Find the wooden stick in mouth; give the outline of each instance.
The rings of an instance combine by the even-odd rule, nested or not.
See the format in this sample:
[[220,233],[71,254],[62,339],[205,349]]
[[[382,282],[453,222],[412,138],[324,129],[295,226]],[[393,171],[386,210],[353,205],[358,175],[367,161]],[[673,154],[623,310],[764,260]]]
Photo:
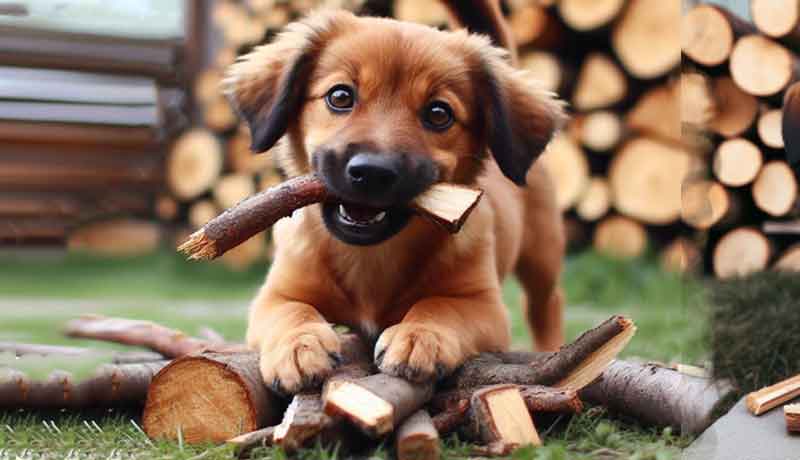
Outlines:
[[[280,219],[291,215],[294,211],[303,207],[333,199],[322,180],[318,176],[311,174],[295,177],[265,191],[248,198],[211,220],[199,230],[191,235],[188,240],[179,246],[178,250],[188,255],[190,260],[210,260],[218,257],[258,233],[267,229]],[[410,207],[419,214],[442,226],[451,233],[458,232],[483,195],[483,191],[459,185],[446,183],[439,183],[434,185],[413,200]]]

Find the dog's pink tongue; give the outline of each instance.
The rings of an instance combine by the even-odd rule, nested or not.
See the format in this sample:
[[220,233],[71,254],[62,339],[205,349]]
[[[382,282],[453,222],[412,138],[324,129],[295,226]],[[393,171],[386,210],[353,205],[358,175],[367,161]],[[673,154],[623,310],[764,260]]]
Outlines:
[[366,206],[351,204],[345,204],[344,206],[349,217],[355,220],[360,221],[369,221],[378,215],[382,210],[377,208],[374,208]]

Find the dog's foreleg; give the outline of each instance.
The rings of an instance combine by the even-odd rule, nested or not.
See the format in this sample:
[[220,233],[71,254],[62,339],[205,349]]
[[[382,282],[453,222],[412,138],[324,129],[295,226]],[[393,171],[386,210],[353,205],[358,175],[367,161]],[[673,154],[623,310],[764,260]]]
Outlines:
[[430,297],[417,302],[408,312],[400,323],[388,328],[381,334],[375,347],[375,362],[382,372],[420,382],[428,381],[448,375],[467,359],[480,352],[506,350],[510,343],[510,332],[508,314],[501,301],[499,292],[486,295],[463,297]]
[[247,335],[247,341],[249,346],[260,351],[260,371],[265,382],[278,392],[289,394],[293,394],[305,389],[316,387],[330,374],[339,361],[340,347],[339,339],[333,328],[312,305],[296,301],[291,301],[276,295],[266,286],[254,301],[251,309]]

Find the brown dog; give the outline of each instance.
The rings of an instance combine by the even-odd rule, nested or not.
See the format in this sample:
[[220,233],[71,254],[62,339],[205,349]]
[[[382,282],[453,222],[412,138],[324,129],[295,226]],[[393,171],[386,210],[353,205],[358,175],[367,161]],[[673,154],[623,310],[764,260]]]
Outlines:
[[[336,366],[341,347],[331,324],[345,324],[375,339],[375,360],[381,371],[419,381],[445,376],[470,356],[483,351],[505,350],[510,344],[509,318],[501,297],[501,280],[514,270],[525,290],[527,318],[539,349],[554,349],[562,343],[562,300],[557,286],[564,247],[561,219],[550,181],[541,166],[530,166],[545,147],[562,119],[562,105],[509,65],[507,54],[484,37],[462,31],[448,32],[387,19],[357,17],[345,12],[319,13],[289,26],[274,42],[256,49],[231,68],[226,84],[230,96],[251,127],[254,151],[265,151],[287,133],[278,162],[291,175],[316,171],[343,202],[309,207],[274,226],[276,254],[267,279],[252,305],[246,341],[261,351],[261,371],[265,381],[290,394],[317,384]],[[437,181],[477,185],[487,193],[460,233],[454,236],[409,212],[408,201]]]

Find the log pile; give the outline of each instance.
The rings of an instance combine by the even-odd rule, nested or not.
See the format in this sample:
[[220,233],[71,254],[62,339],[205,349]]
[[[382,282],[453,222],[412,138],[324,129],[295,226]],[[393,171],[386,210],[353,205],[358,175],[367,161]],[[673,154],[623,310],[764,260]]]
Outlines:
[[[288,452],[319,442],[354,453],[390,440],[400,459],[438,459],[441,437],[454,433],[473,444],[476,455],[506,455],[518,447],[548,442],[541,432],[549,413],[574,414],[582,412],[585,403],[602,406],[657,426],[672,426],[688,434],[702,431],[711,421],[712,410],[728,390],[703,378],[684,375],[672,369],[614,360],[636,331],[631,320],[614,316],[555,353],[504,352],[479,354],[438,384],[418,384],[377,372],[371,351],[357,335],[342,333],[342,362],[318,389],[288,398],[273,393],[261,380],[257,354],[244,349],[242,345],[224,342],[214,333],[204,340],[146,321],[91,316],[70,321],[65,330],[67,335],[148,347],[155,353],[116,352],[107,356],[110,361],[85,378],[61,370],[38,380],[10,367],[0,371],[0,408],[72,408],[143,404],[142,427],[154,439],[179,439],[189,443],[212,442],[233,444],[242,456],[258,446],[280,446]],[[30,356],[84,356],[99,353],[88,349],[22,344],[0,344],[0,351],[16,356],[18,365]]]
[[682,121],[684,132],[704,133],[695,150],[702,166],[683,185],[683,221],[696,231],[695,243],[704,243],[704,269],[721,278],[744,275],[766,269],[799,270],[796,220],[800,215],[797,177],[787,161],[783,134],[795,132],[796,127],[788,126],[794,112],[800,114],[800,102],[792,98],[792,84],[797,80],[797,44],[793,38],[798,6],[792,3],[753,0],[749,3],[754,25],[720,6],[702,4],[688,10],[683,18],[684,35],[681,44],[685,62],[680,76],[692,89],[684,94]]
[[[160,228],[152,222],[152,203],[162,184],[163,154],[170,139],[186,125],[185,100],[182,88],[180,43],[171,39],[112,38],[72,33],[3,26],[0,44],[0,139],[4,147],[0,160],[0,245],[55,245],[117,253],[116,248],[153,248],[159,239]],[[92,228],[79,228],[88,223]]]

